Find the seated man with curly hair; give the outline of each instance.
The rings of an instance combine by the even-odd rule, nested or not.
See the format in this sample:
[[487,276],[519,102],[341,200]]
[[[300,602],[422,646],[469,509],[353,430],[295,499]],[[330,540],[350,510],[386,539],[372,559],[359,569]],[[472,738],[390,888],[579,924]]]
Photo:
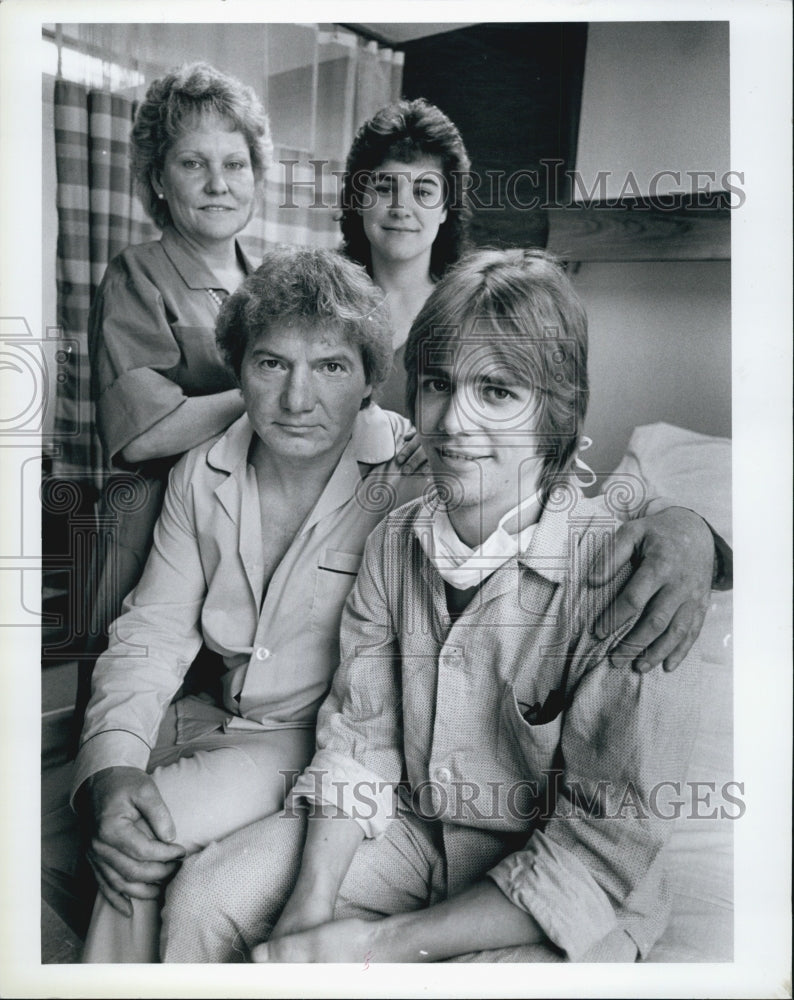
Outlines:
[[[332,251],[285,249],[272,251],[222,306],[217,328],[220,351],[241,390],[246,412],[226,431],[188,452],[173,468],[144,575],[114,625],[108,650],[97,662],[72,786],[92,837],[89,856],[100,890],[82,960],[157,962],[161,887],[181,857],[283,806],[285,790],[281,769],[304,767],[313,753],[316,716],[338,662],[338,632],[342,606],[357,572],[365,539],[390,508],[418,494],[422,480],[401,475],[399,451],[414,429],[406,419],[369,405],[372,394],[387,376],[392,361],[390,321],[383,297],[361,268]],[[214,694],[185,695],[180,686],[202,645],[222,661],[222,676]]]

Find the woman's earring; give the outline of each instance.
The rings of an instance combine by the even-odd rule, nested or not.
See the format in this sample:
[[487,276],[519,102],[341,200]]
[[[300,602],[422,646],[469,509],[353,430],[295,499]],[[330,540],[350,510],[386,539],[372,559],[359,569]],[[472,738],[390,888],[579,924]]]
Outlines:
[[164,195],[161,191],[161,193],[158,193],[157,196],[159,200],[163,200],[164,199]]

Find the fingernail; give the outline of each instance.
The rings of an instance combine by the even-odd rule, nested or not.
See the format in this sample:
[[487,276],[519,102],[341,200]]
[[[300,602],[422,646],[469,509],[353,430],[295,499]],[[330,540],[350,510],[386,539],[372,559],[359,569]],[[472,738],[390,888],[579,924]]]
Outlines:
[[644,673],[651,669],[651,664],[644,660],[640,660],[635,664],[635,668],[639,673]]

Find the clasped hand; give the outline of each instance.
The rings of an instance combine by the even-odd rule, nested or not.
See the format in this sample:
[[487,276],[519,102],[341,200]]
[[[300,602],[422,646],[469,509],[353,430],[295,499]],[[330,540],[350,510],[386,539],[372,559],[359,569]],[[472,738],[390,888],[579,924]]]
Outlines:
[[174,841],[176,833],[172,819],[152,778],[142,770],[132,767],[111,767],[93,774],[83,786],[88,800],[85,807],[91,828],[91,839],[87,856],[96,877],[99,889],[110,905],[128,917],[132,912],[130,898],[150,899],[159,897],[161,883],[172,875],[186,850]]

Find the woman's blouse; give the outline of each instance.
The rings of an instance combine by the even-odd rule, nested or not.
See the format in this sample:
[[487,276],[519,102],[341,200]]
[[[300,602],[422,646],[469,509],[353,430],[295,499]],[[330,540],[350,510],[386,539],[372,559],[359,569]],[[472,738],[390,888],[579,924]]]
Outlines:
[[[110,263],[92,306],[89,322],[89,347],[92,377],[92,396],[95,401],[98,429],[109,465],[126,467],[119,454],[130,442],[177,408],[189,396],[217,393],[235,387],[234,379],[223,363],[215,343],[214,328],[220,301],[227,295],[202,258],[186,244],[173,228],[166,228],[160,240],[127,248]],[[251,266],[238,246],[238,257],[247,274]]]
[[[180,406],[187,397],[218,393],[236,386],[217,349],[214,330],[220,302],[227,295],[202,258],[171,228],[165,229],[159,241],[131,246],[111,261],[93,303],[89,320],[89,349],[97,425],[108,466],[114,470],[104,488],[101,505],[103,522],[113,531],[105,549],[97,553],[95,593],[91,615],[89,650],[98,653],[103,648],[108,629],[119,613],[122,599],[137,583],[151,547],[154,526],[160,512],[168,473],[180,452],[135,464],[125,463],[120,454],[129,443]],[[237,246],[238,259],[247,274],[253,268]]]

